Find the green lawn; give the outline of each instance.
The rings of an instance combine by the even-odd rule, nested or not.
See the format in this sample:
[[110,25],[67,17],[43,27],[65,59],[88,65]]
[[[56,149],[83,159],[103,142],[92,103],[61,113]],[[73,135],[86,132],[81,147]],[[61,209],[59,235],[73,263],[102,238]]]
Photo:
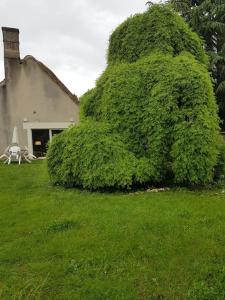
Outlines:
[[225,299],[224,289],[225,283],[225,196],[222,190],[202,191],[173,190],[159,193],[91,193],[77,189],[67,190],[51,186],[46,169],[46,161],[29,164],[7,166],[0,163],[0,299],[137,299],[186,299],[189,292],[189,299]]

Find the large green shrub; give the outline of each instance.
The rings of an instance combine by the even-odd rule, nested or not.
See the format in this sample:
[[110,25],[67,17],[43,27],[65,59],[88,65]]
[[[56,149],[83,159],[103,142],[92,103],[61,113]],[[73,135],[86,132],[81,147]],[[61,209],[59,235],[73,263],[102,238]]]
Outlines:
[[165,5],[154,5],[144,13],[135,15],[129,18],[119,26],[111,35],[108,53],[108,63],[113,64],[123,62],[134,62],[141,58],[150,54],[155,51],[160,51],[163,53],[168,53],[172,55],[178,55],[183,51],[187,51],[191,53],[201,62],[205,63],[207,59],[203,49],[202,42],[196,33],[192,32],[183,19],[183,18],[176,14]]
[[218,156],[217,163],[215,167],[214,177],[214,181],[217,183],[224,184],[225,174],[225,142],[223,136],[220,136],[217,144],[218,150]]
[[[93,189],[108,187],[124,188],[128,187],[132,184],[136,169],[137,161],[132,153],[127,150],[125,145],[120,139],[119,134],[114,134],[109,126],[105,124],[93,122],[86,122],[82,125],[72,127],[61,135],[54,137],[49,149],[48,156],[49,168],[51,177],[54,183],[58,183],[67,186],[83,186],[84,188]],[[66,145],[63,150],[61,145]]]
[[67,184],[67,178],[65,178],[65,173],[63,169],[62,170],[63,158],[63,153],[66,146],[67,138],[66,140],[67,135],[67,131],[66,131],[54,136],[49,146],[47,154],[47,158],[48,168],[50,175],[51,181],[55,184]]
[[147,157],[153,164],[155,171],[159,173],[161,178],[166,175],[167,166],[171,163],[176,182],[182,183],[186,182],[199,183],[211,182],[213,176],[213,171],[217,158],[217,150],[216,145],[218,137],[218,126],[217,109],[213,93],[211,79],[205,67],[201,65],[191,56],[184,53],[176,57],[170,55],[154,54],[130,64],[126,63],[116,65],[108,68],[97,84],[97,88],[82,97],[82,104],[83,114],[88,117],[110,123],[114,127],[115,131],[120,133],[128,147],[137,157]]
[[178,184],[205,184],[213,181],[216,167],[221,176],[224,169],[218,163],[218,159],[222,154],[222,147],[218,147],[219,133],[219,123],[211,78],[207,70],[206,60],[201,41],[189,28],[181,18],[164,5],[153,5],[148,11],[130,18],[117,28],[110,39],[108,57],[109,63],[105,71],[98,80],[95,88],[87,92],[81,99],[81,125],[68,131],[62,161],[63,172],[57,172],[68,185],[79,185],[92,189],[104,187],[125,187],[137,183],[150,183],[166,182],[169,176]]

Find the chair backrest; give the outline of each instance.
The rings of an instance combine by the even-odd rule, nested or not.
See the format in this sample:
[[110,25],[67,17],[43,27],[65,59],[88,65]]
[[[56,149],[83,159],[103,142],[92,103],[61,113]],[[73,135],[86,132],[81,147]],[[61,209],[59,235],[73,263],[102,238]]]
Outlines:
[[21,148],[18,146],[12,146],[9,148],[9,152],[13,154],[18,154],[18,151],[20,153],[21,152]]

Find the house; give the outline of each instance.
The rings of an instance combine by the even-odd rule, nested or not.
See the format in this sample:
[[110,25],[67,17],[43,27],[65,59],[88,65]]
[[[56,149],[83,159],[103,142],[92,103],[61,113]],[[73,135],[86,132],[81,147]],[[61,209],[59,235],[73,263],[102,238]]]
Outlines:
[[11,144],[13,129],[16,125],[18,129],[19,140],[20,146],[28,146],[29,152],[37,156],[44,156],[46,153],[47,144],[54,134],[57,134],[70,125],[78,123],[79,113],[79,102],[77,96],[71,93],[49,68],[32,56],[27,56],[23,59],[20,59],[19,39],[19,29],[13,28],[3,27],[4,59],[5,79],[0,84],[0,153],[2,153],[7,146]]

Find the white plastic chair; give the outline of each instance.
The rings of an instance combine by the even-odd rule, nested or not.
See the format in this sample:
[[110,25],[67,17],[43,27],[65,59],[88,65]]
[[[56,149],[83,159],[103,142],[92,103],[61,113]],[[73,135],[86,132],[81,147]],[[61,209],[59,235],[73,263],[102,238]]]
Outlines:
[[3,159],[7,159],[3,162],[5,163],[8,161],[9,155],[9,147],[10,149],[9,145],[5,150],[3,154],[0,156],[0,160]]
[[21,149],[21,158],[24,159],[29,163],[31,163],[31,160],[29,159],[36,159],[36,156],[32,155],[34,154],[29,153],[29,151],[27,147],[25,146],[24,145]]
[[7,161],[9,166],[10,162],[11,164],[12,159],[16,159],[18,162],[20,166],[21,160],[21,148],[19,146],[15,145],[13,146],[11,146],[8,151],[9,151],[9,157]]

